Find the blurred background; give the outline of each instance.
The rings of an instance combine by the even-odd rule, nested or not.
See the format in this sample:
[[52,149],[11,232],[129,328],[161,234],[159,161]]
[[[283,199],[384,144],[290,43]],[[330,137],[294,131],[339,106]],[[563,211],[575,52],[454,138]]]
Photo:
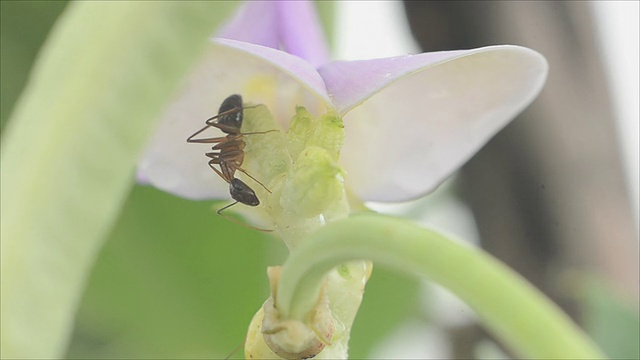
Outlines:
[[[638,2],[481,2],[382,2],[342,2],[321,4],[336,59],[361,59],[502,44],[525,45],[545,55],[550,65],[549,79],[541,95],[522,115],[500,133],[451,180],[429,197],[404,204],[369,204],[374,209],[409,217],[474,243],[497,256],[545,292],[589,332],[612,358],[638,358],[640,352],[638,322],[639,271],[638,266]],[[214,214],[218,204],[182,200],[148,187],[135,186],[94,268],[77,315],[75,331],[66,356],[70,358],[223,358],[243,342],[247,325],[268,294],[265,268],[283,262],[287,250],[276,239],[226,221]],[[447,292],[429,284],[376,267],[352,333],[351,358],[494,358],[511,356],[475,322],[472,312]],[[0,123],[4,129],[40,48],[58,17],[63,13],[67,2],[1,1]]]

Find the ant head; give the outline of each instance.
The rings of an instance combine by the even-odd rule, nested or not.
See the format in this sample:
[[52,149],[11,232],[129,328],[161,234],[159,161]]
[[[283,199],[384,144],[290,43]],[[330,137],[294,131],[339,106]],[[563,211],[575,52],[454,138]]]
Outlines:
[[219,109],[218,114],[229,112],[228,114],[219,117],[217,121],[219,123],[239,130],[241,128],[243,120],[243,104],[242,97],[237,94],[233,94],[226,98],[221,105]]
[[246,184],[237,178],[233,178],[230,183],[230,194],[233,199],[239,202],[249,206],[256,206],[260,203],[254,191]]

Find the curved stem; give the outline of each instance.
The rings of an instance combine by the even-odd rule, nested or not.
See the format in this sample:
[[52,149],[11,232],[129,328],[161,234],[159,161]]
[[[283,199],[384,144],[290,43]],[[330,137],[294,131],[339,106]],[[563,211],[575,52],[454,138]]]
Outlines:
[[602,354],[586,336],[559,308],[512,270],[482,251],[450,240],[442,235],[404,220],[376,214],[361,214],[328,225],[318,231],[296,249],[284,265],[277,294],[276,305],[283,315],[291,318],[302,319],[314,305],[325,273],[332,268],[349,260],[366,259],[410,273],[424,276],[447,288],[473,308],[487,327],[521,356],[533,358],[603,358]]

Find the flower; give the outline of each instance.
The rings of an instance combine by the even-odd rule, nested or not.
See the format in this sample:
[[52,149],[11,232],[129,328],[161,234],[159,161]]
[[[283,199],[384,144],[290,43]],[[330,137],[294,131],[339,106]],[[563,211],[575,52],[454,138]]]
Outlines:
[[547,64],[543,56],[532,50],[516,46],[492,46],[478,49],[427,53],[372,60],[328,62],[326,48],[312,2],[268,2],[248,2],[211,42],[211,46],[200,65],[186,81],[181,91],[164,113],[159,127],[139,163],[138,179],[169,192],[190,199],[228,198],[228,187],[205,164],[201,147],[186,144],[185,139],[203,125],[203,121],[214,114],[222,100],[234,93],[242,94],[247,101],[265,104],[285,129],[299,104],[317,116],[328,109],[336,112],[344,120],[346,136],[340,163],[346,171],[346,187],[362,200],[383,201],[400,201],[420,197],[432,191],[466,161],[536,97],[546,78]]
[[[349,207],[344,187],[362,200],[397,201],[419,197],[433,190],[533,100],[543,85],[547,70],[546,60],[535,51],[517,46],[495,46],[478,49],[407,55],[390,58],[330,63],[312,2],[247,2],[213,40],[208,53],[162,116],[162,120],[139,165],[139,178],[163,190],[191,199],[228,198],[227,186],[205,164],[201,147],[186,144],[185,139],[202,127],[203,121],[214,114],[219,104],[231,94],[241,94],[247,102],[265,105],[246,108],[244,116],[252,119],[250,132],[272,130],[277,121],[287,134],[254,135],[264,140],[252,150],[253,159],[247,154],[245,162],[253,163],[259,171],[253,173],[272,188],[269,195],[259,187],[254,188],[266,203],[263,208],[273,221],[273,226],[291,250],[325,223],[349,216]],[[279,268],[270,268],[271,297],[252,319],[245,344],[245,355],[252,358],[281,356],[287,358],[343,358],[347,356],[349,333],[371,271],[371,264],[366,261],[354,261],[330,271],[320,293],[304,292],[295,302],[314,306],[295,313],[277,306],[276,290],[279,286]],[[335,163],[340,152],[340,167]]]

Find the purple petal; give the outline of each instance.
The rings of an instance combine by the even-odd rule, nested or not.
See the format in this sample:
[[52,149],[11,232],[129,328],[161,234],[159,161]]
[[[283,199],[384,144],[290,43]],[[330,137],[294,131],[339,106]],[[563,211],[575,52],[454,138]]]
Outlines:
[[546,79],[547,63],[541,55],[529,49],[513,46],[497,46],[467,51],[443,52],[364,61],[330,63],[320,69],[330,95],[339,112],[345,115],[346,140],[342,153],[342,162],[347,172],[348,185],[362,200],[387,201],[400,201],[419,197],[433,190],[465,162],[536,97]]
[[277,25],[279,21],[278,16],[279,9],[272,1],[251,1],[243,4],[229,21],[221,28],[216,37],[237,40],[278,49],[280,45],[280,36]]
[[313,2],[301,0],[297,1],[250,1],[243,4],[233,17],[218,33],[217,37],[241,41],[282,50],[299,57],[317,67],[328,61],[328,50],[323,31]]
[[[296,105],[302,105],[317,113],[323,111],[330,103],[323,81],[313,66],[298,57],[267,47],[231,40],[220,39],[213,42],[209,51],[163,114],[156,132],[139,163],[138,178],[143,179],[152,185],[173,194],[192,199],[229,198],[228,185],[209,168],[204,153],[210,151],[211,144],[186,144],[186,138],[204,126],[204,120],[216,114],[220,103],[228,96],[235,93],[242,95],[245,102],[266,104],[277,119],[281,120],[285,129],[294,113]],[[203,132],[202,137],[214,137],[223,135],[215,128]]]
[[322,27],[318,18],[314,3],[309,1],[276,1],[279,17],[279,32],[283,50],[291,54],[302,58],[316,67],[326,63],[328,60],[328,50]]
[[430,66],[468,54],[469,51],[460,50],[440,52],[426,53],[388,58],[354,61],[337,61],[320,67],[318,71],[325,80],[329,95],[332,99],[338,112],[343,115],[372,96],[381,89],[402,77],[413,72],[423,70]]

